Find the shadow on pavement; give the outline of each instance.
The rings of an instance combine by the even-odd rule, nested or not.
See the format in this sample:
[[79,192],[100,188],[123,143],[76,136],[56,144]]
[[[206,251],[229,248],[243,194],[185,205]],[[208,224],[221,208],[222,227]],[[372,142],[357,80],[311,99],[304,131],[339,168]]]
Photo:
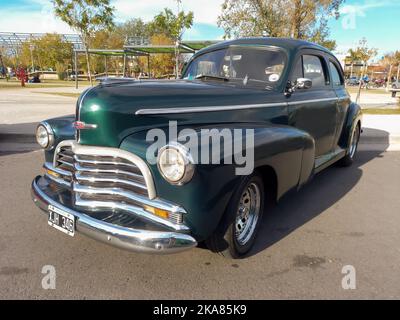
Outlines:
[[363,176],[362,166],[377,157],[382,157],[382,153],[389,147],[389,134],[383,130],[368,129],[369,133],[380,137],[379,150],[373,151],[361,151],[357,153],[355,161],[351,167],[344,168],[337,165],[334,165],[318,174],[305,186],[298,192],[291,193],[281,199],[277,205],[273,206],[267,204],[267,206],[255,245],[249,256],[255,255],[260,252],[266,249],[287,236],[306,223],[319,215],[338,201],[354,188]]
[[32,123],[12,124],[0,124],[0,156],[3,156],[12,154],[25,153],[40,149],[36,142],[35,131],[37,124],[36,122]]

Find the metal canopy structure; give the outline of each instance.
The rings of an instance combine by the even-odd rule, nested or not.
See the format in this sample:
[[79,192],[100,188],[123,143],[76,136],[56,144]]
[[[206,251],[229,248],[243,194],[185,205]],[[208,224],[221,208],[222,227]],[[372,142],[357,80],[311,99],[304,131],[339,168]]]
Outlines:
[[[136,52],[128,50],[110,49],[89,49],[88,51],[90,55],[91,54],[106,56],[122,56],[126,55],[131,56],[146,56],[149,55],[143,52]],[[73,51],[79,54],[80,53],[85,53],[85,49],[77,49]]]
[[[174,54],[177,52],[185,54],[193,54],[197,51],[213,44],[218,43],[218,41],[184,41],[177,46],[173,45],[151,45],[149,39],[137,37],[128,37],[125,42],[124,48],[122,50],[116,49],[89,49],[87,53],[106,57],[105,58],[105,63],[106,75],[107,73],[107,56],[116,56],[123,57],[124,60],[123,65],[124,74],[125,76],[126,64],[126,58],[130,56],[143,56],[147,57],[148,71],[150,76],[150,54]],[[74,68],[77,72],[77,55],[85,53],[85,49],[74,49]],[[76,87],[78,87],[78,77],[75,76]]]
[[[136,57],[143,56],[147,57],[148,68],[150,71],[150,54],[145,52],[125,49],[89,49],[87,53],[102,56],[104,56],[105,60],[104,59],[106,75],[108,75],[108,66],[107,57],[123,57],[123,64],[124,76],[125,76],[127,57],[135,56]],[[74,61],[75,81],[75,85],[78,89],[78,78],[77,74],[78,64],[78,55],[86,53],[86,49],[74,49]]]
[[208,46],[218,43],[218,41],[185,41],[181,42],[178,46],[172,45],[152,45],[145,41],[143,41],[140,43],[135,43],[129,42],[129,38],[127,43],[124,47],[124,49],[128,50],[144,52],[150,54],[173,54],[177,50],[181,53],[194,53],[199,50]]
[[[11,50],[15,52],[21,47],[23,43],[31,42],[32,40],[39,39],[46,35],[45,33],[27,33],[5,32],[0,32],[0,47]],[[78,34],[57,34],[66,42],[70,43],[76,49],[83,49],[83,44],[81,39]]]
[[127,50],[132,51],[137,51],[149,54],[174,54],[178,48],[180,53],[192,53],[196,52],[192,49],[185,47],[181,45],[177,47],[173,45],[147,45],[137,46],[126,45],[123,47]]

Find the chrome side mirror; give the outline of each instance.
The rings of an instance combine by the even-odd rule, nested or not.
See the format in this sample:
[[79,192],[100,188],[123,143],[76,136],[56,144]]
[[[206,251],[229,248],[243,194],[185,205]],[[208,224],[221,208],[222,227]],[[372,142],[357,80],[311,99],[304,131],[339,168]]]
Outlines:
[[310,89],[312,86],[312,80],[307,78],[298,78],[296,81],[295,88],[298,89]]

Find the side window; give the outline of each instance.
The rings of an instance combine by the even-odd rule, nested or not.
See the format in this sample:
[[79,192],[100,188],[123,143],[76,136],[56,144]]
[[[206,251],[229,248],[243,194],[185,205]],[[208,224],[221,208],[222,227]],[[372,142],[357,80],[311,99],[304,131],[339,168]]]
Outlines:
[[322,59],[317,56],[309,55],[304,55],[303,58],[304,77],[312,80],[313,84],[313,88],[321,88],[326,86],[329,82],[321,60]]
[[332,79],[334,86],[340,86],[344,84],[344,82],[340,72],[337,67],[334,63],[330,61],[330,69],[332,77]]
[[297,82],[295,81],[299,78],[303,78],[304,77],[303,72],[303,66],[302,57],[300,57],[297,62],[295,66],[294,67],[290,81],[291,80],[293,82]]

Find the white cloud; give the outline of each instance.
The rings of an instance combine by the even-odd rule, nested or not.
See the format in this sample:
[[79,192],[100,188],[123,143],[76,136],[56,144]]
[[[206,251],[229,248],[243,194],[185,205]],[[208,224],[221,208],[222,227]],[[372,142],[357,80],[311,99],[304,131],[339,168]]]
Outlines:
[[[49,32],[70,33],[74,32],[63,22],[54,16],[52,3],[48,0],[30,0],[24,5],[14,6],[11,11],[10,8],[2,9],[0,6],[0,31],[5,31],[41,33]],[[115,0],[111,3],[116,9],[115,13],[117,21],[124,21],[131,18],[141,18],[147,22],[166,7],[170,8],[175,12],[177,8],[176,0]],[[221,11],[221,6],[224,0],[182,0],[182,8],[186,11],[194,11],[195,23],[203,23],[216,25],[218,16]],[[41,10],[33,11],[29,4],[35,4],[40,6]]]
[[[167,7],[172,9],[173,11],[177,11],[177,4],[175,0],[151,0],[147,1],[139,0],[116,0],[112,2],[116,9],[116,14],[117,18],[124,20],[135,17],[139,17],[146,21],[151,20],[154,16]],[[195,23],[201,23],[216,24],[218,16],[221,11],[221,6],[224,0],[182,0],[182,8],[186,11],[194,11]]]

